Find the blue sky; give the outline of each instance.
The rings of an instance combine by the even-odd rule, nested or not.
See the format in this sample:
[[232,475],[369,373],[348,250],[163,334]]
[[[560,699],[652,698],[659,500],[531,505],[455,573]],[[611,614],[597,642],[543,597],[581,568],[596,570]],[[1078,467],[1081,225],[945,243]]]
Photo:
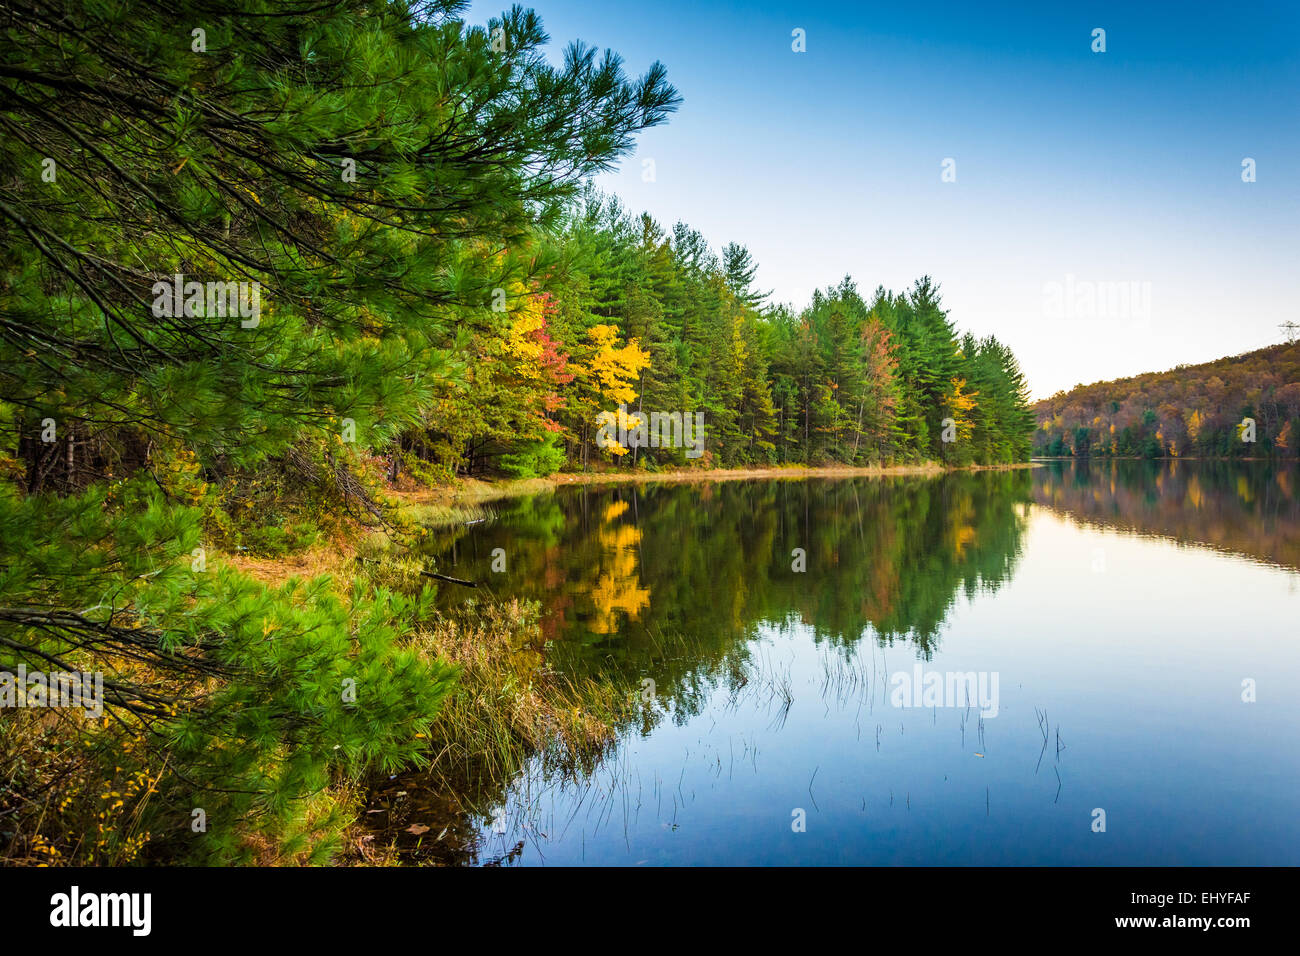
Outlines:
[[[1279,323],[1300,317],[1300,4],[1096,3],[864,3],[586,2],[535,0],[556,58],[570,39],[616,50],[635,74],[660,59],[685,102],[667,124],[640,135],[637,151],[598,184],[669,227],[679,219],[700,230],[717,247],[733,240],[747,245],[759,263],[758,282],[777,300],[803,306],[813,291],[851,274],[865,294],[879,284],[900,290],[924,273],[934,277],[959,328],[997,336],[1017,351],[1037,398],[1081,383],[1208,360],[1282,341]],[[1138,293],[1132,306],[1103,313],[1081,298],[1054,310],[1052,288],[1083,296],[1119,282]],[[504,4],[474,2],[466,19],[482,24]],[[795,28],[806,31],[806,53],[790,49]],[[1242,182],[1242,161],[1254,159],[1256,182]],[[1092,52],[1095,28],[1105,29],[1106,52]],[[941,181],[944,159],[954,160],[955,182]],[[654,160],[655,181],[643,181],[643,159]]]

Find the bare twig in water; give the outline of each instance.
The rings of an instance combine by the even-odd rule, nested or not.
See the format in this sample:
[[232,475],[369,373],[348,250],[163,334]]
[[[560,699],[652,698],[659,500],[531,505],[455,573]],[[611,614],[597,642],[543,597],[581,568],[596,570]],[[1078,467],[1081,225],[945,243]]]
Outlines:
[[434,572],[425,570],[420,570],[421,575],[440,580],[473,588],[477,588],[478,584],[476,582],[460,579]]

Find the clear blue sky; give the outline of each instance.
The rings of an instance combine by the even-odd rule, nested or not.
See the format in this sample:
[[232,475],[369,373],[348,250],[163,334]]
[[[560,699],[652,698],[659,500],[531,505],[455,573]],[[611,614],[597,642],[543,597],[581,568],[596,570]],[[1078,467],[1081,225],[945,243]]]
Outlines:
[[[924,273],[934,277],[959,328],[1000,337],[1018,353],[1037,398],[1073,385],[1239,353],[1283,340],[1277,324],[1300,317],[1300,3],[949,3],[587,2],[536,0],[555,57],[573,38],[617,51],[634,74],[660,59],[685,102],[667,124],[641,135],[636,153],[598,184],[669,227],[679,219],[698,229],[717,247],[733,240],[747,245],[759,263],[758,282],[778,300],[802,306],[813,291],[851,274],[866,294],[879,284],[900,290]],[[1080,282],[1150,283],[1150,315],[1051,315],[1047,289],[1069,276]],[[483,24],[504,4],[474,2],[466,19]],[[1094,27],[1106,30],[1106,53],[1092,52]],[[791,51],[793,29],[806,31],[806,53]],[[1256,182],[1242,182],[1242,160],[1256,160]],[[940,181],[945,158],[955,160],[956,182]],[[641,179],[645,158],[655,160],[655,182]]]

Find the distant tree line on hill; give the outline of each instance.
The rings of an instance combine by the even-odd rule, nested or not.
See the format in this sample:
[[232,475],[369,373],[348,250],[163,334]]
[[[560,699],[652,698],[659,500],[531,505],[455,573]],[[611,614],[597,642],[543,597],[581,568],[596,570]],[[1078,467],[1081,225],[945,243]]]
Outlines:
[[1297,457],[1300,453],[1300,343],[1288,343],[1198,365],[1073,388],[1036,404],[1038,424],[1033,441],[1034,456],[1198,457]]

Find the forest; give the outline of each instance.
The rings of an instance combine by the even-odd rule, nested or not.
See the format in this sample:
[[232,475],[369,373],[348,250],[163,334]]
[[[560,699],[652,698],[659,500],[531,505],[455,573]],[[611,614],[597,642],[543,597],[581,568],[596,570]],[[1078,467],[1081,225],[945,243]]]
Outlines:
[[730,242],[715,254],[702,234],[679,222],[668,233],[649,216],[627,214],[617,199],[588,190],[547,243],[559,264],[522,299],[504,327],[486,330],[471,343],[463,377],[445,380],[437,390],[436,414],[394,440],[409,468],[439,477],[487,471],[528,478],[566,467],[680,467],[690,462],[682,449],[644,449],[599,441],[594,424],[600,411],[626,405],[631,415],[663,411],[704,416],[703,465],[874,464],[937,461],[951,464],[1023,462],[1028,456],[1032,419],[1024,377],[1012,352],[995,338],[959,334],[943,308],[937,284],[924,276],[903,294],[878,287],[865,298],[850,277],[815,293],[807,307],[771,306],[753,284],[757,266],[746,247]]
[[[359,851],[349,835],[367,779],[454,753],[528,746],[579,711],[552,675],[525,674],[531,698],[485,715],[467,704],[517,662],[510,643],[525,623],[495,617],[471,630],[447,622],[416,546],[425,532],[391,493],[401,482],[438,483],[469,475],[530,477],[567,469],[820,463],[1015,462],[1028,458],[1033,421],[1022,372],[1005,344],[956,331],[932,280],[863,296],[847,277],[799,309],[767,303],[748,250],[733,242],[715,253],[700,233],[633,215],[589,185],[682,104],[660,63],[630,77],[616,54],[573,42],[553,64],[540,18],[519,6],[483,27],[465,24],[460,1],[244,0],[223,5],[14,1],[0,38],[0,669],[103,675],[103,718],[8,709],[0,720],[0,850],[26,863],[321,862]],[[598,442],[597,415],[620,409],[704,414],[705,455]],[[251,563],[311,551],[327,575],[256,577]]]
[[1286,343],[1211,362],[1074,388],[1037,403],[1033,453],[1040,456],[1100,456],[1133,457],[1295,458],[1300,456],[1300,343]]

